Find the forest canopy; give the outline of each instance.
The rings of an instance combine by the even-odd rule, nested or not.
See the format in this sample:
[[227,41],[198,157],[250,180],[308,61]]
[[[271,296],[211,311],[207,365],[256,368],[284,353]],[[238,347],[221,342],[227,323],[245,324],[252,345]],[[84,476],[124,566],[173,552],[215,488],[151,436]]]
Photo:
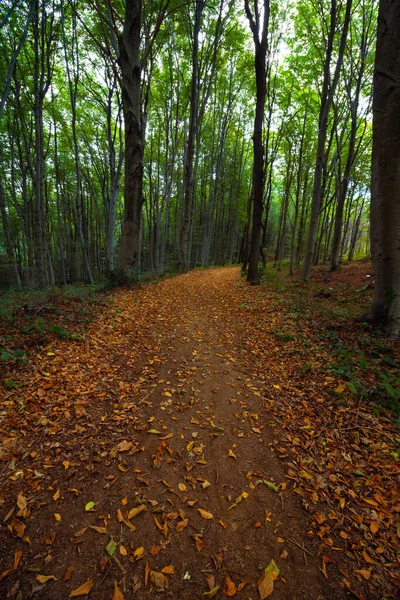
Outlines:
[[[116,269],[160,272],[247,261],[250,241],[253,154],[252,141],[256,99],[253,38],[245,3],[228,0],[181,2],[166,0],[148,2],[91,0],[5,0],[0,10],[0,200],[1,218],[0,241],[1,280],[3,285],[49,286],[81,281],[91,282]],[[283,260],[289,260],[291,273],[322,262],[337,270],[340,262],[368,254],[372,124],[372,78],[376,37],[377,3],[369,1],[306,0],[299,2],[268,2],[269,20],[266,35],[264,120],[262,130],[263,188],[259,260],[273,260],[279,269]],[[316,160],[319,180],[318,200],[315,204]],[[254,15],[258,26],[263,16],[260,5]],[[310,231],[314,223],[314,240],[310,247]]]

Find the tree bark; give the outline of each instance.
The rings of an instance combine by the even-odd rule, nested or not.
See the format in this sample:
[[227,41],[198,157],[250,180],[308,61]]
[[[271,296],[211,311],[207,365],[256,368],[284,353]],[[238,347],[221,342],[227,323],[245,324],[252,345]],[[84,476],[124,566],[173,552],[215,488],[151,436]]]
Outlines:
[[372,321],[386,323],[388,334],[398,338],[400,334],[400,142],[400,0],[380,0],[379,9],[376,52],[373,89],[373,139],[371,193],[371,246],[375,275],[374,295],[369,315]]
[[137,268],[139,263],[140,234],[143,199],[143,143],[141,113],[141,61],[140,52],[142,0],[126,0],[125,20],[122,35],[119,40],[119,48],[120,52],[119,61],[122,77],[122,97],[125,127],[125,170],[123,223],[118,255],[118,266],[128,272]]
[[253,151],[254,155],[252,185],[252,227],[250,241],[250,248],[248,262],[247,281],[253,284],[258,284],[260,279],[258,263],[261,256],[260,248],[262,224],[263,202],[265,183],[264,152],[262,137],[265,111],[266,87],[266,55],[268,46],[269,0],[264,0],[263,5],[264,10],[262,32],[260,28],[258,9],[258,3],[255,3],[255,15],[251,13],[249,1],[245,0],[245,9],[253,36],[255,51],[256,99],[256,106],[253,137]]

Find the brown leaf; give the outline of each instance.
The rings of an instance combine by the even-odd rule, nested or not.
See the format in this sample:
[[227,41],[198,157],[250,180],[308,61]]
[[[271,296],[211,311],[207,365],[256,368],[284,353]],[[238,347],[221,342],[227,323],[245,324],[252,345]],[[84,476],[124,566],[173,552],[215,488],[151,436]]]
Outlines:
[[377,533],[379,529],[379,524],[377,522],[373,521],[370,524],[370,529],[373,534]]
[[133,446],[132,442],[127,442],[129,441],[124,440],[117,445],[117,450],[120,452],[125,452],[129,451],[132,447]]
[[125,547],[121,544],[119,548],[120,554],[123,556],[127,556],[128,553]]
[[74,598],[84,596],[88,594],[91,590],[94,584],[94,580],[90,579],[83,584],[78,588],[74,590],[69,594],[69,598]]
[[153,583],[158,589],[162,589],[163,590],[167,588],[168,586],[168,580],[164,574],[160,572],[150,570],[150,578]]
[[105,527],[97,526],[89,526],[89,528],[97,532],[98,533],[103,534],[107,534],[107,529]]
[[226,576],[225,583],[223,590],[223,594],[229,597],[234,596],[237,592],[237,588],[235,584],[229,576]]

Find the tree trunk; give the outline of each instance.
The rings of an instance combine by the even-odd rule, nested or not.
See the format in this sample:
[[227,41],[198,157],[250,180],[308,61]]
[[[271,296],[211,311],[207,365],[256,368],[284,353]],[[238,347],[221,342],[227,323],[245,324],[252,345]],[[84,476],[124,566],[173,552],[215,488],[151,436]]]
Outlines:
[[265,183],[264,154],[263,141],[262,137],[265,111],[266,87],[266,56],[268,44],[269,7],[269,0],[264,0],[263,5],[264,10],[262,31],[260,31],[258,14],[254,18],[251,13],[248,0],[245,0],[245,9],[253,36],[255,51],[256,99],[256,106],[253,137],[253,151],[254,155],[252,184],[252,227],[250,241],[250,247],[248,263],[247,281],[253,284],[258,284],[260,279],[258,263],[261,256],[260,249],[262,224],[263,202]]
[[118,266],[128,272],[138,268],[140,260],[140,237],[143,197],[143,143],[141,113],[141,60],[140,53],[142,0],[126,0],[125,18],[123,32],[119,42],[120,55],[119,59],[122,75],[122,97],[125,127],[125,173],[124,196],[124,210],[121,236],[118,255]]
[[386,324],[388,333],[395,337],[400,336],[400,143],[400,4],[400,0],[380,0],[379,10],[374,78],[373,105],[373,136],[371,198],[371,246],[375,277],[374,295],[369,316],[375,322],[382,322]]
[[308,281],[310,277],[313,260],[315,241],[320,213],[321,202],[322,198],[322,178],[324,169],[325,157],[325,145],[328,128],[328,119],[339,77],[343,60],[351,12],[352,0],[347,0],[346,9],[341,37],[338,51],[338,55],[332,82],[330,75],[330,64],[332,58],[337,16],[337,11],[336,0],[331,0],[331,6],[330,29],[328,37],[327,44],[324,67],[324,77],[320,108],[316,158],[310,223],[309,227],[306,251],[301,279],[304,281]]

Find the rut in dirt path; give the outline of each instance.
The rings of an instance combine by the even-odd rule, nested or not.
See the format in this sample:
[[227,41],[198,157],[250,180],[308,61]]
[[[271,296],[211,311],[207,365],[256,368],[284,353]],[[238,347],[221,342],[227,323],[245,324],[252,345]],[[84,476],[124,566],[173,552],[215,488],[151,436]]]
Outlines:
[[281,572],[261,584],[275,586],[271,596],[285,600],[346,598],[347,594],[334,578],[325,578],[318,544],[307,537],[311,518],[291,494],[286,472],[275,453],[277,442],[269,425],[269,404],[249,368],[249,343],[235,315],[243,299],[244,284],[235,269],[215,269],[187,274],[136,290],[117,293],[109,309],[91,329],[83,346],[60,341],[41,352],[24,372],[31,382],[24,399],[25,410],[1,424],[10,434],[3,442],[3,451],[13,458],[2,475],[4,496],[0,514],[5,520],[1,530],[1,597],[63,599],[83,585],[82,595],[95,599],[200,598],[217,594],[255,600],[260,597],[257,587],[266,567],[274,560]]

